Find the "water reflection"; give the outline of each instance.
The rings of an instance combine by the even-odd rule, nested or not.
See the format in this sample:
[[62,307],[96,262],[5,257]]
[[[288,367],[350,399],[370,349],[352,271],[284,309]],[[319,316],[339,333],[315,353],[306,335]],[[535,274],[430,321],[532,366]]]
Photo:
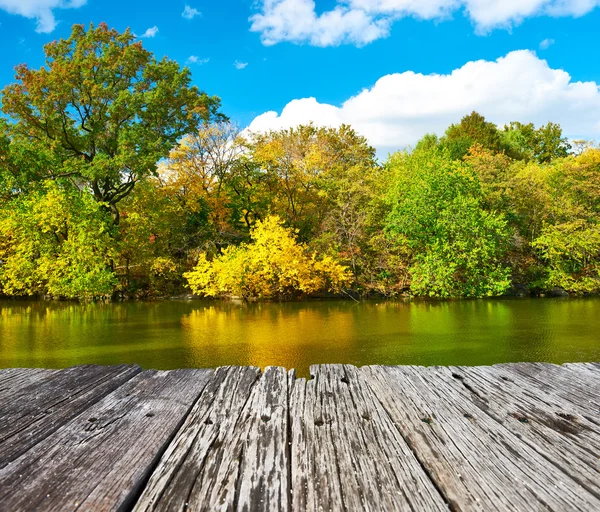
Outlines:
[[292,303],[254,303],[203,301],[136,302],[113,304],[81,304],[53,302],[0,301],[0,367],[62,367],[86,363],[110,364],[137,363],[146,368],[212,367],[227,364],[260,366],[279,365],[296,369],[305,376],[310,365],[318,363],[458,365],[489,364],[516,361],[542,361],[555,362],[600,360],[600,298],[538,299],[429,302],[367,302],[359,304],[343,301]]
[[231,354],[235,354],[237,363],[257,366],[276,365],[295,367],[303,365],[307,353],[317,354],[323,347],[335,347],[336,351],[342,352],[356,344],[356,329],[351,310],[347,310],[325,303],[320,307],[291,307],[281,304],[268,304],[228,305],[214,304],[193,310],[182,318],[183,341],[194,355],[191,366],[202,366],[205,360],[206,350],[212,351],[211,358],[222,364],[231,364]]

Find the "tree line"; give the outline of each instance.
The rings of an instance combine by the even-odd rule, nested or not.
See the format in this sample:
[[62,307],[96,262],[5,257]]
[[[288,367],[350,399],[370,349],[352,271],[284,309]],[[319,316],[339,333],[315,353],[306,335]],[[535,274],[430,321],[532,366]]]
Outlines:
[[310,125],[258,134],[241,133],[220,110],[220,100],[192,86],[190,70],[169,59],[158,60],[128,31],[121,33],[102,25],[74,26],[70,37],[45,45],[46,63],[40,70],[18,65],[15,83],[3,88],[0,124],[0,294],[12,296],[48,296],[74,298],[173,296],[190,290],[206,297],[287,298],[318,294],[392,297],[404,294],[437,297],[482,297],[509,293],[597,293],[600,288],[600,149],[588,143],[568,141],[557,123],[535,126],[517,122],[499,128],[475,111],[449,127],[442,137],[426,134],[414,148],[397,151],[380,164],[372,147],[349,126],[326,128]]

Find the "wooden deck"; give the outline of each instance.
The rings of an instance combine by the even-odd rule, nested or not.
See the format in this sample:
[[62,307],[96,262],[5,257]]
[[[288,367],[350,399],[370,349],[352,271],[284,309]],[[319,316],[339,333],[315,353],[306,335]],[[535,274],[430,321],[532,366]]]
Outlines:
[[134,366],[103,367],[83,366],[64,370],[8,369],[0,371],[0,511],[69,510],[372,510],[376,511],[489,510],[600,511],[600,364],[535,364],[476,367],[400,367],[329,365],[312,367],[310,380],[301,379],[281,368],[226,367],[213,370],[144,371]]

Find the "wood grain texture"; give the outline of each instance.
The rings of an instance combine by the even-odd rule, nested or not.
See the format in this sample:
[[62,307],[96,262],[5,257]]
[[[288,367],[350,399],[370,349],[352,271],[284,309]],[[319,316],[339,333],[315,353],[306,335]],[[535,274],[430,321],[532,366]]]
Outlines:
[[31,368],[10,368],[0,370],[0,396],[4,397],[10,395],[16,390],[33,383],[42,381],[58,371],[58,370]]
[[544,363],[518,363],[514,364],[507,364],[495,365],[494,368],[502,369],[507,372],[508,378],[512,378],[510,374],[517,375],[527,379],[527,387],[539,389],[546,393],[555,395],[570,403],[572,407],[582,414],[586,414],[591,410],[597,412],[600,408],[600,380],[597,373],[584,376],[570,366],[560,366]]
[[[223,367],[217,369],[202,395],[164,455],[149,481],[134,510],[166,510],[203,509],[222,501],[231,505],[235,495],[230,491],[237,480],[239,469],[239,457],[232,453],[231,439],[235,436],[236,427],[253,388],[260,376],[260,369],[249,367]],[[217,486],[205,485],[217,478],[221,478]]]
[[403,367],[367,367],[360,369],[367,381],[389,413],[403,436],[453,508],[463,510],[600,510],[600,500],[520,439],[502,424],[486,413],[474,402],[475,398],[458,392],[453,377],[435,368]]
[[34,372],[27,370],[23,376],[19,375],[7,382],[8,386],[0,386],[0,468],[12,461],[76,416],[140,372],[141,367],[121,365],[109,367],[97,366],[79,366],[60,371]]
[[137,505],[135,510],[289,510],[289,466],[287,442],[288,431],[287,374],[282,368],[268,367],[262,376],[257,368],[219,368],[204,397],[198,403],[160,462]]
[[294,510],[447,510],[446,504],[393,424],[388,415],[355,367],[338,365],[311,366],[312,380],[299,379],[293,383],[290,396],[292,443],[291,459],[292,467],[292,504]]
[[233,503],[238,510],[260,511],[267,510],[288,511],[290,504],[290,487],[289,434],[288,375],[286,369],[268,366],[254,388],[242,415],[240,442],[242,446],[240,471],[238,477],[237,496]]
[[583,417],[573,413],[570,403],[553,394],[534,387],[528,387],[526,380],[505,369],[493,367],[453,367],[435,369],[451,384],[455,384],[459,393],[471,400],[484,412],[495,419],[551,463],[587,489],[591,493],[600,498],[600,474],[598,464],[600,460],[600,429]]
[[600,510],[600,365],[594,363],[557,366],[538,362],[482,367],[356,367],[349,365],[312,366],[310,379],[296,379],[295,372],[278,368],[226,367],[213,370],[145,371],[135,367],[77,367],[61,371],[16,369],[0,370],[0,494],[0,510],[135,510],[139,511],[236,510],[312,511],[341,510],[517,510]]
[[202,391],[213,372],[209,370],[178,370],[165,372],[147,371],[137,375],[81,414],[67,423],[0,471],[0,502],[5,510],[15,511],[46,510],[85,510],[104,511],[130,506],[175,432]]

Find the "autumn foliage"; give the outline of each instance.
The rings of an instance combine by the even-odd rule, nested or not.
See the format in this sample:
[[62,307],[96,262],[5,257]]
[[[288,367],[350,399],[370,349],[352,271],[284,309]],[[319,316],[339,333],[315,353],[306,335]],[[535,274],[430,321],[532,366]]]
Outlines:
[[258,221],[251,232],[251,243],[246,243],[225,249],[222,254],[209,261],[203,253],[194,271],[185,274],[191,288],[197,294],[209,297],[231,297],[272,299],[287,299],[326,290],[333,292],[338,292],[350,283],[350,275],[347,269],[328,256],[319,258],[296,240],[296,231],[285,227],[278,216],[269,216],[263,221]]
[[240,130],[219,111],[220,99],[203,92],[193,84],[190,70],[171,60],[155,58],[129,30],[121,33],[102,25],[75,25],[69,37],[45,45],[46,63],[38,69],[18,65],[15,82],[2,90],[0,128],[0,294],[14,296],[46,295],[65,298],[164,297],[192,291],[202,296],[283,299],[311,295],[477,297],[501,295],[513,289],[522,293],[566,292],[579,294],[600,292],[600,150],[593,143],[567,140],[558,124],[509,123],[501,128],[474,111],[448,127],[444,134],[425,134],[414,148],[403,148],[381,162],[365,137],[349,126],[321,127],[310,124],[260,133]]

